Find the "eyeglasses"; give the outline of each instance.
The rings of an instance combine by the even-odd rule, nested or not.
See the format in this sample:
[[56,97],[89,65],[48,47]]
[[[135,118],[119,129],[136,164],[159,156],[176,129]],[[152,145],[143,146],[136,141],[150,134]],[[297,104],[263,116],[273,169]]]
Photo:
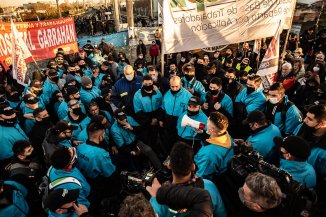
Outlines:
[[249,205],[254,205],[254,204],[259,206],[262,210],[267,210],[267,208],[266,208],[259,204],[259,203],[247,200],[244,197],[244,192],[243,187],[240,187],[238,191],[239,198],[242,204],[243,204],[248,207],[252,207]]

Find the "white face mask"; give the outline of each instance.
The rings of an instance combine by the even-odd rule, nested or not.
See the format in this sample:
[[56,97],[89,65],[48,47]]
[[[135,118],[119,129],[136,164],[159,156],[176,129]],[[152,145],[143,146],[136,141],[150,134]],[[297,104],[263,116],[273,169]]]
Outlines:
[[143,59],[143,56],[141,55],[139,55],[139,59]]
[[319,72],[320,68],[318,67],[313,67],[313,71],[315,72]]
[[134,74],[130,74],[132,75],[125,75],[125,76],[128,81],[132,81],[134,77]]
[[181,58],[181,62],[185,62],[185,58]]
[[214,58],[218,58],[219,55],[218,54],[214,54]]
[[273,104],[277,104],[279,101],[279,99],[275,97],[271,97],[270,99],[269,97],[269,102]]
[[157,82],[158,78],[158,76],[153,75],[152,77],[151,75],[153,82]]

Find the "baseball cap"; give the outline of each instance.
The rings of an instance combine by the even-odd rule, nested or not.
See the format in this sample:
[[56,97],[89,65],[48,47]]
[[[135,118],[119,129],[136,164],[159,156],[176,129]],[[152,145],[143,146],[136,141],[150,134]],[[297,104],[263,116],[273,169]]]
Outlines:
[[63,132],[69,129],[70,130],[75,130],[79,127],[73,125],[69,122],[65,120],[60,120],[54,127],[55,130],[59,133]]
[[266,121],[266,117],[264,113],[258,110],[253,110],[255,111],[250,112],[245,120],[243,120],[242,124],[245,125],[249,124],[250,123],[261,122]]
[[64,189],[56,189],[52,191],[51,191],[48,196],[45,202],[46,207],[47,207],[53,212],[54,212],[65,204],[68,203],[75,201],[78,197],[79,195],[79,189],[70,189],[72,190]]
[[122,120],[126,119],[127,115],[126,114],[123,110],[124,109],[117,109],[114,113],[115,117],[118,119],[122,121]]
[[289,153],[293,156],[303,161],[307,160],[310,154],[310,149],[308,144],[305,140],[300,137],[296,136],[290,136],[286,137],[275,137],[274,140],[275,144],[279,147],[282,147]]
[[193,96],[189,99],[188,104],[188,105],[192,105],[196,106],[201,105],[201,101],[199,97],[195,96]]
[[23,100],[25,103],[30,104],[34,104],[38,102],[39,100],[39,99],[35,97],[31,94],[26,94],[25,96],[24,94]]
[[13,108],[6,104],[4,104],[0,106],[0,114],[7,116],[11,116],[12,115],[16,112]]

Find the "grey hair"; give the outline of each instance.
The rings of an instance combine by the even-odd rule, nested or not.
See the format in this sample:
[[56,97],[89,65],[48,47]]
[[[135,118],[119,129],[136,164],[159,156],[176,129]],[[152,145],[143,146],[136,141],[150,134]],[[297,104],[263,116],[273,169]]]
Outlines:
[[254,172],[256,173],[252,173],[247,176],[245,182],[249,189],[255,194],[253,198],[255,201],[262,205],[263,208],[268,208],[266,209],[274,208],[280,204],[282,200],[283,196],[283,194],[278,184],[274,178],[258,172]]
[[292,64],[288,62],[285,62],[282,66],[282,67],[285,66],[289,68],[291,71],[292,69]]

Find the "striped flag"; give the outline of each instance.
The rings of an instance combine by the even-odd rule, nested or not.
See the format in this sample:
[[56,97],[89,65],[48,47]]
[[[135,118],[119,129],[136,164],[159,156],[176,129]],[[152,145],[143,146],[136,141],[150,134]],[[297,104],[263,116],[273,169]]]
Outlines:
[[16,82],[26,87],[27,83],[26,81],[25,83],[25,79],[27,71],[26,59],[32,56],[27,46],[22,37],[22,34],[18,32],[18,31],[12,19],[11,21],[11,29],[12,35],[11,39],[12,45],[12,68],[13,78],[18,81]]

